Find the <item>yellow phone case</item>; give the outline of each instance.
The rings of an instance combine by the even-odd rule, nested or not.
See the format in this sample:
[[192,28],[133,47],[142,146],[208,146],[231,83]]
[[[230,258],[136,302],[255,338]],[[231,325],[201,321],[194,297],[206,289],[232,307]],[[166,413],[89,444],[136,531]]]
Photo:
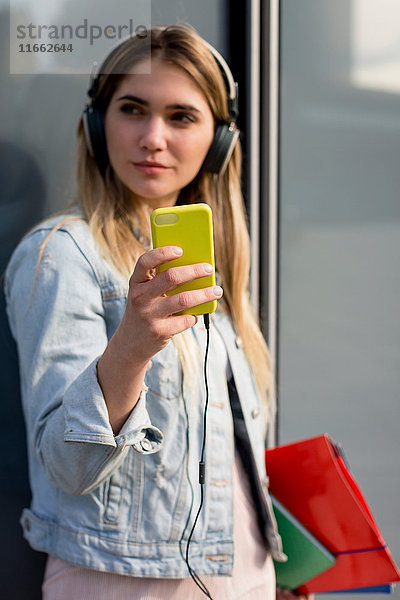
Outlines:
[[[184,251],[182,256],[159,267],[157,271],[162,272],[170,267],[187,265],[204,262],[212,264],[214,268],[214,272],[210,275],[179,286],[167,295],[175,294],[183,291],[199,289],[215,285],[215,266],[213,240],[212,217],[212,212],[208,204],[192,204],[155,209],[151,216],[151,229],[154,248],[173,245],[181,247]],[[198,315],[215,312],[218,301],[214,300],[183,311],[178,314],[187,314]]]

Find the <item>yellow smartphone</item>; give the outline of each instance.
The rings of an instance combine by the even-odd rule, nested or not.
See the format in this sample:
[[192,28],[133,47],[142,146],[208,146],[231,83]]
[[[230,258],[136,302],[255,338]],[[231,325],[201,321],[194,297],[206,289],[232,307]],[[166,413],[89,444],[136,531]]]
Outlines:
[[[171,295],[184,291],[199,289],[215,285],[215,264],[213,239],[212,212],[210,207],[206,204],[183,205],[156,209],[151,215],[151,227],[153,248],[172,245],[181,247],[183,251],[183,256],[166,263],[158,268],[158,272],[162,272],[171,267],[187,265],[204,262],[212,264],[214,268],[214,272],[210,275],[195,280],[177,287],[167,295]],[[215,312],[218,302],[214,300],[182,311],[180,314],[200,315]]]

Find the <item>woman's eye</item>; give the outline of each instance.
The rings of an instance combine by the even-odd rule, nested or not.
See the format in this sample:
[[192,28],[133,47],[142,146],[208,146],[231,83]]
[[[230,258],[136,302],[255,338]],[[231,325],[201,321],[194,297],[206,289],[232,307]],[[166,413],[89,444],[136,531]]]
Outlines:
[[141,110],[136,105],[130,104],[124,104],[120,106],[120,111],[125,114],[130,115],[136,115],[141,114]]
[[180,112],[181,113],[176,113],[172,116],[172,120],[180,122],[184,124],[194,123],[195,119],[192,115],[188,113],[184,113]]

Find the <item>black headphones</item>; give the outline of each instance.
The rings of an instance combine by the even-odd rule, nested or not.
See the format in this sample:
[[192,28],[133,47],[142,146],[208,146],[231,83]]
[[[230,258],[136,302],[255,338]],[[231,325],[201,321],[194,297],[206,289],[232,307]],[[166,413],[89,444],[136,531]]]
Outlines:
[[[226,86],[228,97],[228,104],[229,122],[219,122],[216,127],[213,140],[201,168],[206,171],[220,176],[224,173],[236,144],[240,133],[236,125],[238,114],[238,87],[226,62],[220,53],[212,46],[201,38],[204,44],[214,56],[222,75]],[[131,37],[117,44],[103,61],[96,75],[92,78],[87,94],[91,100],[83,112],[82,117],[85,135],[89,151],[94,158],[101,174],[104,178],[109,161],[104,124],[105,108],[96,103],[96,96],[98,91],[100,79],[104,66],[111,56],[118,51],[123,44],[132,39]]]

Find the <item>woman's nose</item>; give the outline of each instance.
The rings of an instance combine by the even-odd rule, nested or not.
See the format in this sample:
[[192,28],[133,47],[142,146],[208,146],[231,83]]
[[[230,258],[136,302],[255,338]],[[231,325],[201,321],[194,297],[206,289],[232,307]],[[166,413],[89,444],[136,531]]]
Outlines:
[[142,148],[154,151],[155,150],[163,150],[167,147],[166,128],[163,118],[156,116],[150,118],[145,122],[140,141],[140,144]]

